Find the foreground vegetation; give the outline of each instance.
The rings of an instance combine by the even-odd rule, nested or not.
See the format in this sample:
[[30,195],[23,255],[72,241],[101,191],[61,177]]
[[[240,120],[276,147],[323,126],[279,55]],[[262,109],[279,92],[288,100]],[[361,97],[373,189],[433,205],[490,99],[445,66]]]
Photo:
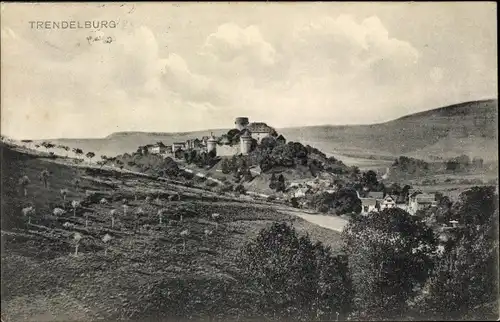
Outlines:
[[[250,205],[212,193],[135,175],[100,169],[79,169],[3,148],[2,164],[4,195],[2,199],[2,237],[5,250],[2,254],[2,318],[8,320],[57,318],[65,320],[130,319],[302,320],[340,320],[497,319],[497,314],[498,274],[498,197],[493,187],[477,187],[463,193],[457,203],[441,198],[438,211],[423,211],[414,217],[400,209],[389,209],[366,216],[353,215],[341,237],[331,230],[327,232],[276,210],[272,205]],[[360,183],[376,189],[381,186],[370,173],[357,175]],[[351,193],[336,198],[346,201],[331,207],[357,207]],[[442,230],[450,220],[457,220],[463,226]],[[176,177],[176,171],[163,174]]]

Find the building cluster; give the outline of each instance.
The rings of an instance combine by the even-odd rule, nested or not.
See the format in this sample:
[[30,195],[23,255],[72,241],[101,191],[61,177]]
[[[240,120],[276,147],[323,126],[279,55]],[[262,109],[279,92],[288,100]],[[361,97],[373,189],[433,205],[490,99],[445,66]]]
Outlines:
[[[254,139],[259,144],[265,137],[269,137],[276,132],[275,129],[262,122],[249,123],[248,117],[238,117],[235,121],[235,129],[238,129],[239,144],[233,144],[226,134],[216,138],[213,134],[200,138],[190,139],[184,142],[175,142],[170,145],[164,145],[160,142],[156,144],[146,146],[149,153],[156,154],[175,154],[180,151],[189,150],[197,150],[205,152],[212,152],[219,156],[230,156],[238,154],[246,155],[252,151],[253,143]],[[284,136],[277,136],[276,140],[285,142]]]
[[432,207],[437,206],[437,202],[435,194],[423,193],[418,191],[416,192],[410,192],[408,200],[401,196],[393,196],[389,194],[385,194],[382,192],[369,192],[366,197],[361,197],[358,192],[358,197],[361,201],[362,205],[362,214],[367,214],[371,212],[376,212],[395,207],[402,209],[413,215],[417,214],[417,211],[425,209],[428,207]]
[[[435,194],[423,193],[419,191],[410,191],[408,199],[403,196],[384,194],[384,192],[370,192],[365,196],[361,196],[357,191],[357,196],[361,203],[361,214],[365,215],[372,212],[378,212],[385,209],[397,207],[404,210],[413,215],[419,211],[431,207],[437,206],[437,202]],[[308,206],[307,196],[325,192],[332,193],[338,191],[339,187],[330,181],[317,178],[307,182],[293,182],[288,185],[286,192],[289,198],[297,198],[300,204],[304,206]]]

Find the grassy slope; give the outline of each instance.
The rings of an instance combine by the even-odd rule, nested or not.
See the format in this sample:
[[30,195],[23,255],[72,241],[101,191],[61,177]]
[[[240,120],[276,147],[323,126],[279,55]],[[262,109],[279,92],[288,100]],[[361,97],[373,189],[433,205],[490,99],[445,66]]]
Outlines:
[[[497,134],[497,100],[485,100],[487,101],[468,102],[427,111],[410,115],[388,122],[380,124],[352,126],[332,126],[310,127],[283,130],[284,135],[290,140],[316,141],[316,146],[326,152],[331,152],[367,155],[367,153],[378,154],[399,155],[409,153],[415,154],[422,158],[434,153],[438,154],[442,153],[458,155],[465,151],[483,135],[488,136],[481,141],[491,147],[496,146]],[[487,149],[471,151],[486,159],[498,158],[495,150]],[[443,140],[448,140],[446,145],[441,144]],[[440,148],[431,148],[437,144]]]
[[[19,229],[2,230],[2,318],[6,321],[88,320],[98,318],[112,320],[124,317],[153,317],[157,314],[167,317],[178,318],[215,316],[237,314],[244,304],[238,302],[239,296],[245,290],[238,290],[238,271],[234,263],[240,247],[262,228],[274,221],[289,221],[301,232],[308,232],[312,238],[334,247],[340,242],[338,234],[276,211],[268,207],[210,199],[205,195],[190,192],[185,188],[131,175],[115,176],[106,171],[91,176],[83,170],[32,157],[2,148],[2,220],[7,213],[14,216],[30,201],[37,206],[37,213],[29,226]],[[73,219],[71,212],[59,219],[50,214],[55,206],[69,208],[58,195],[61,187],[70,188],[69,200],[85,200],[84,189],[98,190],[103,194],[118,200],[124,197],[130,200],[130,207],[125,217],[119,201],[104,205],[88,201]],[[181,200],[146,204],[143,197],[150,191],[161,192],[163,196],[175,193],[181,193]],[[17,179],[26,173],[32,180],[26,199],[17,189]],[[78,257],[69,256],[73,251],[71,239],[75,230],[83,234]],[[53,173],[47,190],[35,176],[45,167]],[[141,217],[139,229],[135,232],[133,210],[140,206],[146,213]],[[103,255],[105,244],[100,240],[106,232],[113,236],[107,256]],[[110,227],[109,209],[119,209],[115,228]],[[159,208],[166,209],[165,225],[159,226],[156,213]],[[186,228],[190,231],[184,252],[179,233]],[[215,212],[221,213],[223,219],[216,230],[211,216]],[[77,191],[69,182],[76,177],[81,178],[83,187]],[[76,224],[75,229],[65,229],[62,224],[67,221]],[[213,235],[205,240],[204,229],[213,230]],[[84,214],[88,214],[89,226],[85,227]],[[140,192],[138,201],[134,200],[133,192]],[[183,222],[178,216],[183,213]]]

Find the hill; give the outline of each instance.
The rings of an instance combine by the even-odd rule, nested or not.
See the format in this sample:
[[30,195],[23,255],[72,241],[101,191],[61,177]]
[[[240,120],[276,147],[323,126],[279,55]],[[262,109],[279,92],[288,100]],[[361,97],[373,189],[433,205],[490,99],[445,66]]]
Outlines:
[[[228,199],[209,192],[160,181],[130,173],[61,164],[42,156],[24,153],[8,148],[1,144],[2,159],[2,319],[6,321],[27,320],[31,321],[56,320],[75,321],[133,319],[194,319],[207,316],[218,320],[222,317],[244,315],[242,304],[238,270],[235,264],[240,248],[263,228],[276,221],[291,222],[300,233],[307,231],[312,238],[336,248],[340,237],[338,233],[313,225],[299,218],[274,209],[270,204],[244,203],[237,199]],[[25,195],[18,183],[19,178],[25,175],[30,178]],[[37,178],[43,169],[50,172],[47,187]],[[29,219],[20,210],[32,204],[36,209]],[[81,234],[77,257],[71,254],[75,252],[74,233]],[[71,205],[72,200],[79,200],[82,204],[74,210]],[[102,239],[105,234],[112,235],[112,240],[106,244]],[[212,213],[219,213],[221,218],[216,226]],[[54,208],[59,208],[66,213],[54,214]],[[112,225],[111,210],[117,210]],[[60,194],[61,189],[67,189],[66,197]],[[185,230],[189,232],[184,239],[180,233]],[[160,224],[159,209],[163,215]]]
[[[497,99],[474,101],[439,108],[413,114],[385,123],[365,125],[327,126],[314,126],[277,129],[289,141],[294,141],[317,148],[329,156],[333,154],[341,160],[346,156],[345,161],[346,165],[357,165],[357,160],[351,158],[360,158],[363,163],[366,158],[379,159],[393,159],[400,155],[406,155],[427,160],[435,156],[450,157],[468,153],[471,157],[478,156],[489,162],[497,159],[497,141],[498,137],[497,122],[498,112]],[[178,133],[118,132],[101,139],[61,139],[49,140],[57,145],[61,144],[110,156],[135,151],[138,146],[162,141],[166,144],[206,135],[212,132],[216,135],[226,133],[229,129],[205,130],[203,131]]]
[[[311,144],[325,152],[364,156],[372,155],[377,156],[384,156],[411,155],[418,158],[427,159],[434,154],[440,156],[455,156],[465,153],[481,157],[486,160],[497,160],[497,121],[498,113],[497,100],[490,100],[468,102],[444,107],[414,114],[381,124],[346,126],[324,126],[284,129],[280,131],[289,140],[299,141]],[[484,147],[468,150],[479,143]]]

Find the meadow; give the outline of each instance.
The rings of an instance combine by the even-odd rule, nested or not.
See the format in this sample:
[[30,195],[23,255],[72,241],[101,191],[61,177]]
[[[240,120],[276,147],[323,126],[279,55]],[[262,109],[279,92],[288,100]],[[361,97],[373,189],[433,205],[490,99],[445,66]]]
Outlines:
[[[257,235],[260,230],[275,222],[286,222],[292,224],[296,230],[337,250],[341,235],[330,230],[319,227],[267,204],[252,204],[230,196],[223,197],[211,192],[153,179],[135,174],[91,167],[78,167],[38,156],[2,148],[2,184],[6,198],[2,198],[2,317],[3,321],[82,320],[102,319],[106,320],[163,317],[177,320],[189,318],[237,316],[240,308],[238,284],[239,274],[235,261],[243,245]],[[31,182],[26,185],[26,197],[18,182],[21,176],[28,176]],[[49,173],[47,188],[38,175],[45,170]],[[36,209],[26,217],[22,210],[31,205]],[[79,206],[72,206],[72,201],[78,201]]]

